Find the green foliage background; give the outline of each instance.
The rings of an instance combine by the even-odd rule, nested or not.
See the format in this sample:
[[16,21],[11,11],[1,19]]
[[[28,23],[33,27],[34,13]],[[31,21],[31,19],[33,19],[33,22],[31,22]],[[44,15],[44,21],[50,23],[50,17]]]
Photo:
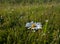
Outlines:
[[[60,1],[58,0],[0,0],[0,44],[59,44],[60,34],[59,32],[60,28],[60,2],[59,4]],[[32,32],[32,31],[25,28],[25,27],[26,22],[30,21],[41,22],[43,26],[42,25],[42,30],[39,30],[35,32]],[[47,23],[44,21],[48,20],[48,22]]]

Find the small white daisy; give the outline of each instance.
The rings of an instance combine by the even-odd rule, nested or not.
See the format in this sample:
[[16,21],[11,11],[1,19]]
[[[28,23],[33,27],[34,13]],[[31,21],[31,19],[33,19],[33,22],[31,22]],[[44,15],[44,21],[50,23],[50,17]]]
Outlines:
[[27,29],[31,29],[35,31],[35,30],[42,29],[42,24],[38,22],[37,23],[32,21],[27,23],[26,23],[25,27],[27,27]]

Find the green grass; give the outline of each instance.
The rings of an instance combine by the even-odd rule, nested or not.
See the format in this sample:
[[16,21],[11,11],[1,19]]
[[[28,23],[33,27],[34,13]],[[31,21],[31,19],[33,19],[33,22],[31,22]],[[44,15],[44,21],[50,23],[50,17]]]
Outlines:
[[[60,40],[59,36],[60,32],[59,34],[60,24],[60,7],[59,9],[60,5],[57,4],[57,6],[53,4],[48,5],[50,4],[43,4],[41,5],[23,5],[25,6],[21,5],[5,5],[7,6],[1,5],[0,10],[0,18],[1,22],[0,20],[0,44],[59,44],[59,38]],[[43,27],[42,30],[39,30],[35,32],[32,32],[32,31],[25,28],[26,21],[27,22],[30,21],[41,22],[43,26],[41,27]],[[48,22],[45,21],[48,19]],[[1,16],[2,16],[2,20],[1,20]]]

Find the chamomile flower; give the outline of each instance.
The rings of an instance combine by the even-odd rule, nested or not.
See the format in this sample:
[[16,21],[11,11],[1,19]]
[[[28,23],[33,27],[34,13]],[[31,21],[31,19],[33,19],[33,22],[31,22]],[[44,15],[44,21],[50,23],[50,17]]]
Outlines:
[[42,24],[39,22],[35,22],[31,21],[31,22],[26,23],[25,27],[27,27],[27,29],[31,29],[35,31],[35,30],[42,29]]

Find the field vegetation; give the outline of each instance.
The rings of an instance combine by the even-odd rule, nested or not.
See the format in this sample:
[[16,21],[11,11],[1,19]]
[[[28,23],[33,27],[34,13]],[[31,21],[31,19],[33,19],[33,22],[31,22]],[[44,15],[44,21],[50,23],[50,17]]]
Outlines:
[[[0,0],[0,44],[59,44],[60,36],[60,31],[59,33],[60,29],[60,2],[59,4],[60,0]],[[42,24],[42,29],[35,32],[32,32],[32,31],[25,28],[26,23],[30,21],[39,22],[43,23]],[[49,22],[46,22],[47,21]]]

